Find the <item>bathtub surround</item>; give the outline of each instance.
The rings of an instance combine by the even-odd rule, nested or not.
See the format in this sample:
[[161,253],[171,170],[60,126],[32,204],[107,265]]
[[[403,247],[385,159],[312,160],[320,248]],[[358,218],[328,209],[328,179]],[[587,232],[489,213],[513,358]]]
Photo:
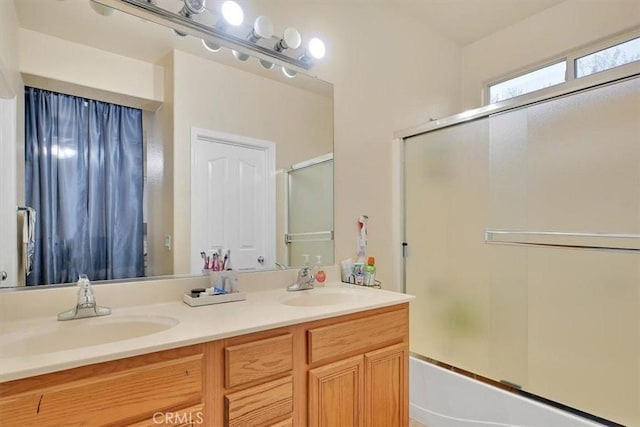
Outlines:
[[410,356],[410,417],[427,426],[448,427],[469,427],[481,425],[489,427],[537,427],[542,426],[565,427],[602,427],[600,424],[530,399],[525,398],[475,380]]

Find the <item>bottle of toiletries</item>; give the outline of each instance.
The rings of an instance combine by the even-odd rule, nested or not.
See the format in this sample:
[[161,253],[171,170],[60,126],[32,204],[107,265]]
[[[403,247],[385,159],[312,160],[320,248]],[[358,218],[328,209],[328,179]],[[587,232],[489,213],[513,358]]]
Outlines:
[[365,264],[362,262],[356,262],[354,263],[353,264],[353,269],[354,283],[357,285],[363,285],[364,283]]
[[306,267],[310,267],[309,256],[308,254],[302,254],[303,262],[303,266]]
[[312,272],[314,279],[314,286],[319,287],[324,287],[326,279],[326,274],[323,267],[322,268],[322,263],[321,256],[317,254],[316,259],[316,263],[312,270]]
[[365,267],[364,276],[364,283],[362,283],[366,286],[374,286],[375,282],[375,276],[376,272],[375,259],[374,257],[369,257],[367,263]]
[[228,250],[226,256],[225,254],[224,263],[224,270],[233,270],[233,268],[231,262],[231,250]]

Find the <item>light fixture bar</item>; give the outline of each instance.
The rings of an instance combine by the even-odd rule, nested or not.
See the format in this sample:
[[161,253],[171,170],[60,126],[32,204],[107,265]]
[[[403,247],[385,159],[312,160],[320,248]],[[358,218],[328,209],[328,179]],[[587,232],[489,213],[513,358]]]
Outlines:
[[[93,0],[96,2],[120,11],[178,31],[200,39],[207,40],[224,47],[254,56],[263,60],[284,66],[295,71],[306,71],[311,68],[312,64],[251,42],[246,39],[229,34],[214,27],[211,27],[159,7],[146,0]],[[276,37],[271,40],[278,40]]]

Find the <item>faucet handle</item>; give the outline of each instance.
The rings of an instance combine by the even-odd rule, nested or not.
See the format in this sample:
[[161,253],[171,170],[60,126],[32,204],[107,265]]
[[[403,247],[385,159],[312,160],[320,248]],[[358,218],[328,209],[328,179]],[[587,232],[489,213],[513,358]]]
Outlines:
[[301,268],[298,273],[298,279],[308,278],[307,277],[311,274],[310,268],[307,266],[305,266]]
[[300,284],[309,284],[313,283],[314,277],[309,266],[304,266],[299,270],[297,279],[297,283]]
[[81,306],[95,306],[95,298],[91,284],[86,274],[81,274],[78,281],[78,285],[77,304]]

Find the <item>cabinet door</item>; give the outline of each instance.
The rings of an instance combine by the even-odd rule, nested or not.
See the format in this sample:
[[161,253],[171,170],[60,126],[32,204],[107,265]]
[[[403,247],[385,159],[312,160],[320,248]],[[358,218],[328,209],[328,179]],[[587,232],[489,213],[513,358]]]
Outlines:
[[364,362],[362,356],[358,356],[310,370],[309,375],[309,423],[310,427],[358,426],[363,426],[362,409],[364,380],[363,375]]
[[406,426],[408,422],[408,371],[407,367],[408,353],[407,345],[403,343],[367,353],[364,358],[365,370],[364,400],[365,412],[365,426],[376,426],[385,427]]

